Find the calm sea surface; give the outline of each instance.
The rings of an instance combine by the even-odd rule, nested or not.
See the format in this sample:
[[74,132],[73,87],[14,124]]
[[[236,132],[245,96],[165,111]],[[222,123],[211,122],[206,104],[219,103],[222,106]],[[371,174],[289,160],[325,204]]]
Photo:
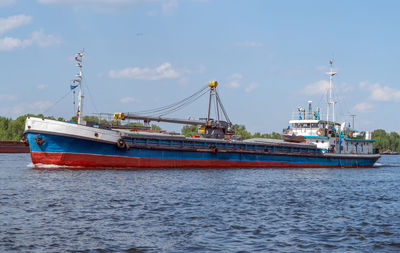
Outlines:
[[243,169],[108,171],[34,170],[28,166],[31,158],[25,154],[0,154],[0,252],[245,252],[400,252],[400,156],[384,156],[379,160],[380,166],[367,169]]

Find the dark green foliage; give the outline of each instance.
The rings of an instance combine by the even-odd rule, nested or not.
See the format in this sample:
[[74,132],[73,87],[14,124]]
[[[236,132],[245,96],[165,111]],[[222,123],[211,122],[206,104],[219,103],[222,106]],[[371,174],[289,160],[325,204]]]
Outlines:
[[252,134],[245,129],[247,128],[243,125],[241,125],[235,124],[234,126],[235,134],[236,136],[240,136],[242,140],[243,139],[248,139],[252,138]]
[[[143,127],[144,125],[144,124],[136,122],[133,122],[126,124],[126,126],[139,127]],[[113,121],[112,124],[115,124],[115,121]]]
[[373,132],[372,140],[373,139],[377,141],[374,143],[374,147],[377,148],[381,151],[385,151],[389,150],[395,152],[400,152],[400,136],[397,132],[386,133],[386,131],[382,129],[378,129]]
[[235,131],[235,135],[240,136],[242,140],[243,139],[258,138],[277,139],[281,139],[281,135],[279,133],[273,132],[270,134],[266,133],[262,134],[258,132],[252,134],[246,130],[245,126],[243,125],[239,125],[235,124],[234,127]]
[[[262,134],[258,132],[253,135],[249,132],[247,131],[245,126],[236,124],[234,126],[235,131],[235,135],[240,137],[242,139],[259,138],[280,139],[281,139],[281,137],[279,133],[273,132],[270,134]],[[194,125],[185,125],[182,129],[181,131],[182,135],[187,136],[185,137],[193,136],[197,136],[201,135],[198,132],[198,127]]]
[[158,125],[152,124],[151,126],[151,130],[158,130],[156,131],[161,130],[161,126],[160,128]]
[[266,133],[262,134],[258,132],[257,132],[250,138],[259,138],[276,139],[281,139],[281,135],[279,133],[273,132],[270,134]]
[[198,127],[194,125],[186,125],[182,127],[181,131],[182,135],[186,136],[187,137],[193,136],[197,136],[199,135],[198,131]]
[[25,126],[25,123],[26,117],[30,116],[44,118],[51,119],[55,119],[54,117],[50,116],[44,117],[44,115],[40,114],[38,115],[29,114],[21,116],[14,120],[10,118],[2,117],[0,117],[0,140],[3,141],[18,141],[22,138]]

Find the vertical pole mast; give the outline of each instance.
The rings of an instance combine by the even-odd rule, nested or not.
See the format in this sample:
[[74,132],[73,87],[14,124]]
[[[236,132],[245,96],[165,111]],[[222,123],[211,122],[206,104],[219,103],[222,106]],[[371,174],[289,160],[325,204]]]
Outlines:
[[333,62],[332,58],[330,61],[330,72],[326,73],[329,75],[329,98],[327,104],[327,121],[329,121],[330,104],[331,106],[332,104],[332,121],[335,122],[335,101],[333,101],[332,94],[333,82],[332,84],[333,77],[336,73],[337,72],[333,72],[333,66],[332,68]]
[[77,117],[78,124],[82,124],[83,122],[83,113],[82,115],[83,107],[83,102],[84,96],[82,88],[82,65],[83,51],[80,52],[75,55],[75,60],[77,63],[77,65],[75,65],[79,68],[79,72],[80,73],[76,74],[77,79],[73,81],[76,82],[78,82],[79,88],[78,102]]
[[214,91],[215,104],[216,116],[218,123],[220,119],[219,114],[219,105],[217,97],[217,91],[215,86]]
[[210,85],[210,92],[209,101],[208,112],[207,121],[210,121],[211,111],[212,96],[212,89]]

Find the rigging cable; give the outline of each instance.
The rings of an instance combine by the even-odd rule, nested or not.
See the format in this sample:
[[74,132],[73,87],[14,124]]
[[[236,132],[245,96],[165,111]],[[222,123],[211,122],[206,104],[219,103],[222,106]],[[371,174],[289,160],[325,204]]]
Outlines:
[[98,110],[94,101],[93,97],[89,88],[88,84],[87,83],[89,82],[84,83],[87,84],[83,87],[85,87],[89,94],[90,100],[92,104],[92,105],[94,108],[97,114],[98,112]]
[[161,107],[148,110],[145,110],[134,112],[134,114],[159,114],[164,115],[175,111],[183,106],[193,102],[203,95],[204,95],[204,92],[208,85],[201,88],[201,89],[190,96],[172,104]]
[[231,123],[231,122],[225,109],[217,92],[216,95],[216,96],[219,104],[222,110],[226,120],[227,120],[227,122]]
[[188,101],[174,108],[172,108],[169,110],[165,111],[158,115],[161,116],[162,116],[173,113],[174,112],[178,111],[178,110],[183,108],[194,102],[204,95],[208,93],[208,90],[205,91],[196,97],[194,98],[190,101]]
[[49,111],[51,109],[52,109],[60,102],[71,93],[71,90],[69,90],[66,94],[59,99],[51,106],[42,112],[43,115]]

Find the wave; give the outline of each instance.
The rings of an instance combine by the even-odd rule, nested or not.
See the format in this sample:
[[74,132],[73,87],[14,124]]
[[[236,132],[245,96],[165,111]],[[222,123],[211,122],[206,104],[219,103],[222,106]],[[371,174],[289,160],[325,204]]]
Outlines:
[[82,168],[84,167],[76,166],[70,166],[62,165],[44,164],[36,164],[30,163],[26,166],[33,169],[42,169],[46,170],[59,169],[77,169]]
[[375,163],[373,167],[379,167],[377,168],[382,167],[400,167],[400,164],[387,164],[379,163]]

